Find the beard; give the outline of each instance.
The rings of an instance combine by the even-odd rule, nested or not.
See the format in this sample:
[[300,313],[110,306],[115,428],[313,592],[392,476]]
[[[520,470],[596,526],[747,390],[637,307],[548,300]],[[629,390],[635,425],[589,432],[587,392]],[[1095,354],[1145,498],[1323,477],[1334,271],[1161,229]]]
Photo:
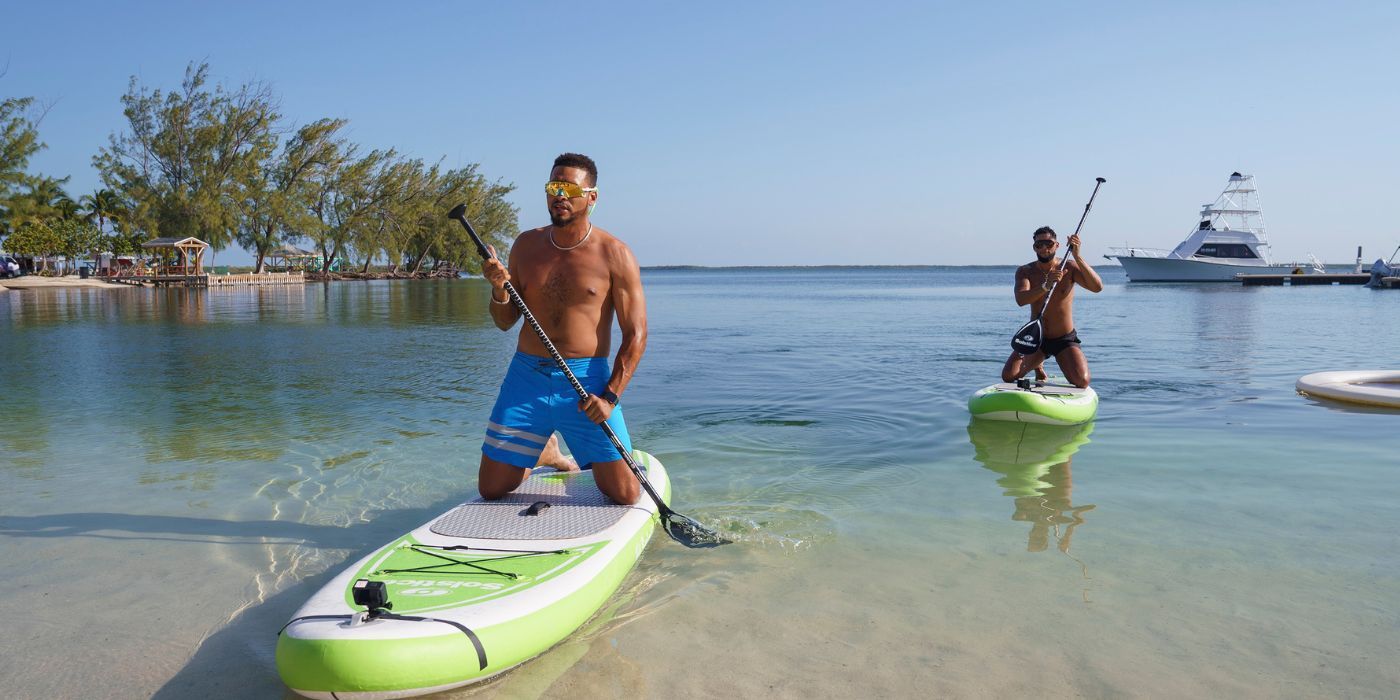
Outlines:
[[575,213],[572,211],[562,215],[557,213],[552,207],[549,211],[550,220],[552,225],[557,227],[565,225],[573,221],[576,217]]
[[1053,253],[1048,255],[1043,255],[1037,254],[1037,258],[1040,263],[1049,263],[1053,261],[1054,257]]

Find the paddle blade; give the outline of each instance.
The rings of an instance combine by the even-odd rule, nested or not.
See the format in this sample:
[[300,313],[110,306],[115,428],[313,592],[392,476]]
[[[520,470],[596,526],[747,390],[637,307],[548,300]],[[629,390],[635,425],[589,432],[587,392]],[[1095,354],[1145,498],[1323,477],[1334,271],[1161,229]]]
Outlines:
[[704,526],[689,517],[668,510],[661,515],[662,525],[673,539],[689,548],[710,548],[733,542],[723,537],[719,533]]
[[1040,320],[1038,318],[1028,323],[1016,332],[1011,339],[1011,346],[1014,351],[1023,355],[1027,355],[1037,352],[1042,347],[1043,331]]

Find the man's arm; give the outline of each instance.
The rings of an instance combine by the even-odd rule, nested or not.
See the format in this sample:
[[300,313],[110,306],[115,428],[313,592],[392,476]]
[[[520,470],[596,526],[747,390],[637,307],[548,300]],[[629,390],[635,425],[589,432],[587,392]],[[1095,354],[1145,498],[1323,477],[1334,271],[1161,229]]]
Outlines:
[[[504,285],[513,277],[495,255],[495,248],[491,247],[493,258],[483,262],[482,268],[483,274],[491,285],[489,311],[494,324],[501,330],[509,330],[520,317],[520,312],[511,301]],[[519,242],[519,238],[512,246],[511,256],[512,266],[516,258],[515,249]],[[517,293],[522,293],[517,287]]]
[[1076,265],[1075,280],[1080,286],[1093,293],[1101,292],[1103,288],[1103,283],[1100,277],[1079,254],[1080,243],[1077,235],[1073,235],[1069,240],[1070,251],[1074,256]]
[[1047,291],[1043,286],[1032,286],[1027,267],[1019,267],[1016,272],[1014,293],[1018,306],[1026,306],[1044,297]]
[[[621,331],[621,340],[606,389],[620,398],[635,372],[645,351],[647,339],[647,325],[645,303],[639,267],[630,249],[619,241],[609,255],[612,301],[617,322]],[[591,396],[581,403],[581,407],[591,420],[598,423],[605,422],[610,415],[614,405],[599,397]]]
[[611,377],[607,385],[609,390],[620,396],[628,385],[645,351],[647,340],[647,321],[644,294],[638,264],[631,250],[624,244],[619,243],[619,251],[613,271],[612,293],[617,322],[621,331],[621,341]]

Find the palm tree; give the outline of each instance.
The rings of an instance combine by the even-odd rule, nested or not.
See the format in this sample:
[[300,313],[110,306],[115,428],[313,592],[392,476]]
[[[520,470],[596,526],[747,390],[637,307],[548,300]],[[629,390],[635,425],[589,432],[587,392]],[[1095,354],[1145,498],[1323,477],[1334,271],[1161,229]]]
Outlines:
[[60,218],[66,220],[79,218],[79,207],[78,203],[65,194],[56,199],[50,201],[50,205],[58,214]]
[[62,185],[67,179],[57,179],[40,176],[31,177],[27,176],[25,184],[27,191],[13,195],[5,204],[6,208],[7,227],[12,231],[25,224],[34,224],[64,217],[66,205],[76,206],[63,190]]
[[77,216],[78,205],[64,190],[62,186],[68,178],[58,179],[40,176],[30,183],[30,191],[26,197],[34,203],[38,216],[51,215],[56,215],[60,218],[73,218]]
[[111,189],[99,188],[91,194],[80,197],[78,201],[84,220],[90,223],[96,223],[100,232],[106,233],[106,221],[119,219],[123,206],[120,196]]

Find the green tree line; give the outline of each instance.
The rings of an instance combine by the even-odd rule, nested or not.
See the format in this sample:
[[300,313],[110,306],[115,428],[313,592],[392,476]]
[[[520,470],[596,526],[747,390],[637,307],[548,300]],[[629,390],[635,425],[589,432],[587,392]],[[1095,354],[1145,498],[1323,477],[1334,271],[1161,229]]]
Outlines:
[[475,164],[455,169],[402,156],[394,149],[366,149],[345,137],[347,120],[326,118],[296,127],[280,115],[277,97],[265,83],[251,82],[234,87],[210,84],[208,63],[191,64],[178,88],[166,91],[146,87],[133,77],[121,102],[126,123],[92,159],[104,187],[75,201],[62,189],[67,180],[29,174],[29,159],[45,147],[37,134],[40,120],[31,98],[9,98],[0,103],[0,245],[17,254],[77,256],[96,252],[131,253],[152,238],[195,236],[219,251],[236,244],[251,252],[261,273],[270,254],[285,245],[310,245],[320,253],[325,272],[336,259],[353,260],[365,271],[374,260],[383,260],[393,272],[418,272],[427,262],[446,261],[469,271],[480,270],[474,247],[464,231],[444,215],[453,206],[464,201],[477,232],[502,251],[518,233],[517,210],[504,199],[514,186],[487,179]]
[[28,172],[30,158],[47,146],[39,139],[38,126],[44,116],[30,97],[0,99],[0,245],[15,253],[44,256],[46,266],[48,256],[61,255],[72,257],[100,248],[126,252],[132,247],[127,239],[109,241],[102,231],[115,205],[115,195],[101,191],[73,200],[63,188],[68,178],[56,178]]

